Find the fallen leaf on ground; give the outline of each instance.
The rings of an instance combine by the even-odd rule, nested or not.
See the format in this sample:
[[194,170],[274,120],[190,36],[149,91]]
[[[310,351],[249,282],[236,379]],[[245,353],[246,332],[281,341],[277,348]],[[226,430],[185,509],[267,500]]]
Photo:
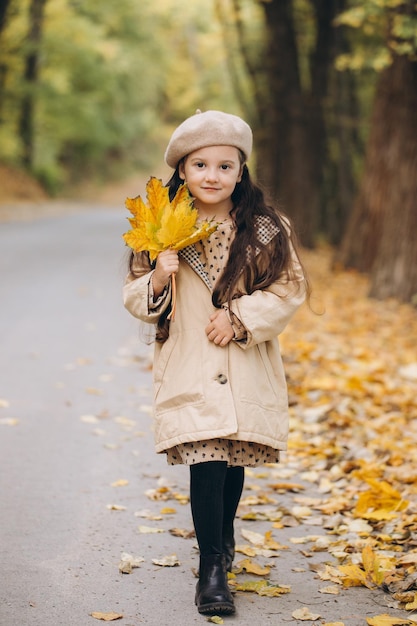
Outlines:
[[325,594],[330,594],[337,595],[340,593],[340,589],[338,586],[334,585],[330,586],[324,587],[320,589],[319,588],[319,592]]
[[87,394],[94,395],[102,395],[103,393],[103,391],[97,388],[89,387],[85,390]]
[[365,586],[371,589],[381,585],[384,581],[386,574],[391,571],[395,563],[392,558],[384,560],[376,554],[369,544],[362,549],[362,565],[350,564],[338,566],[342,576],[342,582],[346,587],[357,586]]
[[11,426],[15,426],[19,424],[20,420],[16,418],[10,417],[6,418],[0,418],[0,424],[2,425]]
[[169,533],[174,536],[183,538],[187,539],[194,538],[195,536],[195,532],[193,529],[191,530],[182,529],[178,528],[171,528],[173,529],[169,529]]
[[144,534],[154,534],[161,533],[165,532],[165,530],[160,528],[144,526],[145,525],[140,525],[138,528],[139,533]]
[[129,480],[125,479],[120,479],[111,483],[111,486],[114,487],[121,487],[126,486],[129,484]]
[[238,591],[249,592],[253,592],[261,596],[273,597],[277,597],[283,594],[290,593],[292,587],[288,586],[275,585],[265,580],[259,581],[247,581],[234,585],[234,588]]
[[110,510],[121,511],[125,511],[126,509],[126,507],[122,505],[113,504],[109,504],[105,507]]
[[209,622],[217,624],[224,624],[224,619],[219,616],[215,616],[217,615],[209,617],[207,619],[208,623]]
[[155,514],[151,511],[147,509],[146,509],[135,512],[134,515],[135,517],[139,517],[150,520],[155,521],[159,521],[163,519],[161,515],[157,515]]
[[96,415],[83,415],[80,417],[80,421],[81,421],[84,423],[94,424],[99,422],[99,420]]
[[168,567],[172,567],[180,565],[180,562],[176,554],[172,554],[161,559],[152,559],[152,563],[159,566]]
[[382,614],[371,618],[367,618],[367,624],[370,626],[413,626],[417,624],[417,622],[410,619],[406,619],[398,617],[394,617],[386,614]]
[[107,613],[97,612],[93,612],[89,615],[98,620],[107,621],[113,621],[118,620],[123,618],[123,614],[113,613],[115,612]]
[[234,569],[234,573],[239,573],[245,571],[250,574],[255,574],[261,576],[270,575],[271,567],[262,567],[258,564],[254,563],[249,559],[244,559],[236,564]]
[[119,564],[119,570],[121,573],[128,574],[132,573],[133,568],[137,568],[141,566],[139,565],[146,560],[142,557],[136,557],[128,553],[124,552],[121,555],[121,560]]
[[305,621],[315,621],[321,618],[321,614],[313,614],[308,607],[303,607],[292,612],[292,617],[294,617],[294,619]]

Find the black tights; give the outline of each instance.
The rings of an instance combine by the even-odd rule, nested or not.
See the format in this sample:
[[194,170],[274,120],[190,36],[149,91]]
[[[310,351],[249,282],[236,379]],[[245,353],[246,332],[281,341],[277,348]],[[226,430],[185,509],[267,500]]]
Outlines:
[[239,466],[233,467],[227,467],[227,462],[221,461],[212,461],[190,465],[190,491],[191,507],[195,531],[201,555],[218,554],[223,553],[223,534],[233,528],[233,523],[242,492],[244,481],[244,468]]

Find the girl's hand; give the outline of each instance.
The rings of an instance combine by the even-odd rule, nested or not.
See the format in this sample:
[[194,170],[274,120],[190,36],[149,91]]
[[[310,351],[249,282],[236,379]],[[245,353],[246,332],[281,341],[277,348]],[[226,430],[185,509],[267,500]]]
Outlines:
[[157,258],[154,272],[152,278],[152,282],[155,299],[160,295],[168,283],[172,274],[177,274],[179,267],[178,251],[169,249],[159,253]]
[[219,309],[209,317],[210,321],[205,330],[207,336],[209,340],[222,347],[226,346],[234,337],[234,331],[227,314],[224,309]]

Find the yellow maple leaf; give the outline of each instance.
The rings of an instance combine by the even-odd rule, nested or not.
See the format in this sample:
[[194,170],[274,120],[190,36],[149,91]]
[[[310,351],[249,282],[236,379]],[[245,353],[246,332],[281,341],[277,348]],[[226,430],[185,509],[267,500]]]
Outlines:
[[170,248],[178,250],[199,240],[207,237],[216,230],[218,224],[204,221],[197,226],[198,212],[193,206],[193,199],[190,195],[186,184],[181,185],[172,201],[170,202],[168,188],[164,186],[161,180],[151,176],[146,186],[147,198],[146,205],[140,196],[126,199],[125,205],[132,214],[134,218],[127,218],[132,228],[123,235],[126,244],[136,252],[148,251],[153,262],[160,251]]
[[381,558],[373,551],[371,545],[366,545],[362,551],[362,566],[353,564],[343,565],[339,566],[339,570],[343,576],[343,584],[345,587],[358,586],[364,586],[371,589],[381,585],[384,581],[387,574],[392,568],[394,563],[392,559],[385,559]]
[[[161,180],[151,176],[146,186],[147,200],[146,205],[140,196],[133,198],[127,198],[125,204],[134,217],[128,219],[131,229],[123,235],[125,243],[136,252],[148,251],[151,262],[155,260],[160,252],[167,249],[179,250],[209,236],[216,230],[218,224],[205,221],[197,225],[198,211],[193,206],[193,199],[190,195],[186,184],[181,185],[177,191],[172,201],[169,200],[169,189],[163,185]],[[172,310],[169,319],[174,319],[176,295],[175,284],[175,274],[172,274]]]
[[176,209],[166,210],[161,217],[160,228],[156,233],[158,241],[165,247],[170,247],[174,248],[177,244],[194,233],[196,223],[198,216],[198,211],[194,208],[190,208],[188,200],[176,205]]
[[404,510],[407,506],[408,502],[402,499],[401,494],[388,483],[385,481],[379,481],[373,478],[364,478],[371,488],[360,494],[354,512],[355,516],[377,521],[393,519],[398,511]]

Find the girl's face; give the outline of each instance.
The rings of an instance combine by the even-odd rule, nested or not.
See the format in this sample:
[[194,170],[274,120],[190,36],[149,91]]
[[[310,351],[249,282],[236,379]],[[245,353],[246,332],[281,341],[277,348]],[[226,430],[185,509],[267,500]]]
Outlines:
[[194,204],[205,217],[217,216],[218,218],[227,216],[233,207],[231,196],[237,183],[241,181],[242,169],[238,149],[232,146],[209,146],[195,151],[189,154],[179,168],[180,177],[187,183],[190,193],[195,199]]

